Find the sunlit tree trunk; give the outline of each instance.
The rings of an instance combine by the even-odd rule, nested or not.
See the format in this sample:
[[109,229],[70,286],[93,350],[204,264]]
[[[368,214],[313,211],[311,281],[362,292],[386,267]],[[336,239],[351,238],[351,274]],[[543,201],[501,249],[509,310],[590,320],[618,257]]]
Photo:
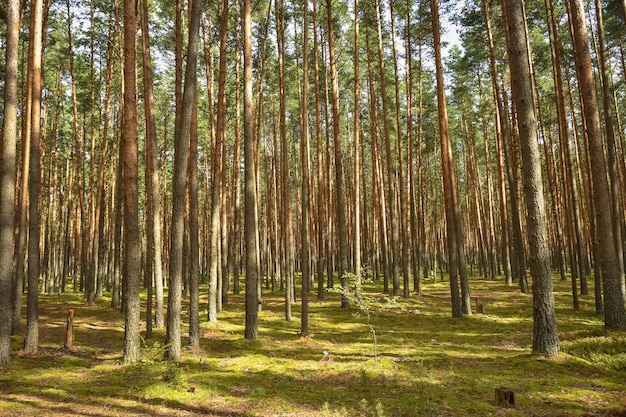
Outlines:
[[301,131],[301,179],[302,183],[301,206],[301,249],[302,291],[301,322],[300,333],[303,338],[309,334],[308,323],[308,294],[312,276],[311,272],[310,215],[311,211],[310,198],[310,159],[309,126],[308,120],[309,116],[308,104],[309,100],[308,59],[309,32],[308,27],[309,23],[308,14],[308,2],[304,2],[303,23],[303,60],[302,65],[303,75],[301,109],[302,118]]
[[483,0],[483,10],[487,31],[489,49],[490,67],[494,100],[496,104],[495,111],[495,129],[497,148],[498,186],[500,218],[501,246],[501,262],[505,277],[505,281],[507,285],[512,285],[512,279],[510,255],[508,209],[507,205],[505,175],[503,142],[502,138],[503,134],[502,107],[501,95],[499,89],[498,75],[491,24],[491,19],[489,9],[489,4],[487,0]]
[[522,0],[505,0],[504,5],[507,18],[508,44],[508,56],[511,70],[512,84],[512,94],[517,112],[523,168],[525,197],[527,212],[527,222],[529,231],[530,263],[533,280],[533,352],[546,356],[552,356],[559,353],[559,345],[556,324],[550,265],[550,253],[548,245],[548,235],[542,184],[541,163],[537,138],[537,126],[530,65],[530,54],[527,44],[523,6]]
[[246,339],[256,340],[258,336],[258,319],[259,297],[258,287],[259,275],[258,241],[256,230],[256,217],[257,213],[255,156],[254,113],[252,74],[252,21],[251,0],[244,0],[243,7],[242,24],[244,63],[244,171],[245,180],[244,219],[244,233],[246,264],[245,330],[244,334]]
[[441,148],[441,157],[447,232],[448,252],[448,270],[450,278],[450,285],[453,317],[461,317],[464,312],[463,304],[459,291],[459,272],[466,267],[461,261],[460,252],[465,249],[459,247],[458,234],[463,232],[457,228],[460,223],[459,207],[455,204],[459,199],[455,197],[456,191],[456,182],[454,178],[454,167],[449,132],[447,110],[444,86],[442,62],[441,57],[441,47],[438,4],[438,0],[431,0],[431,7],[433,19],[432,23],[435,51],[439,132]]
[[202,6],[200,0],[193,0],[190,15],[188,51],[184,87],[178,122],[175,133],[173,192],[173,201],[171,227],[170,258],[170,283],[169,288],[166,341],[168,346],[166,356],[169,360],[179,361],[181,357],[181,306],[183,275],[183,244],[186,184],[190,147],[189,142],[193,108],[193,103],[196,97],[196,87],[197,77],[196,73],[200,23]]
[[583,104],[587,135],[589,144],[588,153],[592,168],[593,196],[594,200],[600,259],[595,260],[600,263],[604,295],[605,328],[610,329],[622,329],[626,327],[626,316],[624,310],[624,301],[621,293],[619,260],[616,252],[615,235],[613,228],[613,207],[611,203],[611,192],[607,178],[607,171],[602,138],[601,125],[596,91],[583,6],[581,0],[568,0],[571,13],[575,60],[579,85]]
[[612,218],[615,244],[623,303],[626,303],[626,283],[624,275],[624,252],[622,235],[623,223],[623,218],[620,201],[620,193],[617,156],[617,147],[615,135],[615,125],[611,101],[612,97],[611,90],[611,84],[609,64],[607,57],[602,8],[599,0],[594,0],[596,14],[599,51],[600,77],[602,89],[602,99],[607,151],[608,170],[610,182],[610,186],[612,209]]
[[39,199],[41,175],[40,154],[41,126],[42,70],[42,60],[43,5],[42,0],[36,0],[32,3],[31,16],[31,27],[32,33],[30,49],[32,47],[32,66],[29,70],[28,78],[32,85],[32,99],[31,114],[26,116],[31,117],[30,143],[29,186],[28,259],[28,286],[27,309],[27,326],[23,350],[27,353],[34,353],[38,352],[39,336],[39,330],[38,319],[39,315],[38,296],[38,287],[40,268],[40,210]]
[[[328,31],[328,41],[330,66],[331,86],[332,119],[333,133],[333,142],[335,162],[335,182],[337,217],[337,230],[339,243],[338,260],[338,271],[341,284],[344,290],[347,291],[349,284],[347,274],[347,259],[348,255],[347,244],[346,213],[346,207],[344,191],[343,165],[342,160],[341,138],[339,126],[339,105],[337,71],[337,61],[335,47],[335,39],[332,14],[332,0],[326,0]],[[345,308],[349,306],[349,300],[343,295],[341,305]]]
[[0,370],[8,367],[10,363],[10,342],[12,322],[11,312],[12,308],[11,298],[13,293],[12,288],[14,273],[14,247],[15,243],[14,230],[14,205],[16,180],[15,176],[16,172],[17,114],[18,105],[17,94],[18,64],[18,45],[20,25],[19,8],[19,0],[8,0],[6,7],[6,32],[4,82],[4,113],[0,154]]
[[[144,102],[146,125],[146,170],[146,197],[149,214],[147,218],[147,236],[148,240],[147,263],[147,271],[151,267],[154,279],[155,295],[155,327],[160,329],[164,326],[163,303],[163,275],[161,245],[161,202],[157,156],[157,141],[154,102],[152,68],[150,49],[150,41],[148,21],[148,11],[147,0],[142,0],[141,5],[142,51],[144,78]],[[152,317],[146,320],[152,321]]]
[[122,144],[124,151],[124,264],[123,270],[125,310],[125,330],[123,363],[132,363],[138,361],[140,357],[140,305],[139,292],[142,274],[141,255],[141,242],[139,230],[138,188],[138,117],[136,91],[136,33],[137,29],[135,0],[124,0],[124,7],[124,105],[122,125]]

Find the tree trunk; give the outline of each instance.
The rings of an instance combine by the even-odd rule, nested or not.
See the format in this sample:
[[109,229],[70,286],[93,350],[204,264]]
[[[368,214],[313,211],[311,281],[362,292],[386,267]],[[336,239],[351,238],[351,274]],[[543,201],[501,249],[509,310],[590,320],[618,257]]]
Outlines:
[[251,0],[244,0],[242,22],[244,65],[244,172],[245,181],[244,218],[244,233],[246,264],[246,294],[245,301],[246,305],[245,322],[245,339],[256,340],[258,336],[258,319],[259,297],[258,287],[259,277],[258,243],[255,218],[257,214],[255,152],[254,117],[253,89],[252,80],[252,19]]
[[455,202],[456,186],[454,176],[454,167],[449,132],[447,110],[444,86],[442,62],[441,57],[441,47],[439,21],[438,0],[432,0],[431,5],[433,20],[432,25],[434,40],[436,69],[438,114],[442,169],[448,249],[448,268],[452,301],[452,317],[461,317],[463,313],[462,301],[459,292],[459,270],[466,267],[460,261],[460,251],[457,233],[463,232],[457,229],[459,222],[457,210],[455,210]]
[[144,78],[144,105],[146,117],[146,164],[146,199],[150,214],[147,218],[148,256],[147,262],[152,268],[156,293],[155,318],[155,327],[160,329],[164,326],[163,303],[163,275],[161,245],[161,202],[157,156],[157,142],[154,102],[152,68],[150,50],[150,43],[147,0],[142,0],[141,5],[142,51]]
[[0,151],[0,369],[6,368],[10,365],[11,308],[12,284],[14,273],[14,206],[15,192],[17,121],[17,112],[18,42],[20,26],[19,9],[19,0],[9,0],[7,4],[6,17],[6,31],[4,93],[4,123],[2,127],[2,147]]
[[505,0],[504,5],[507,19],[508,43],[508,55],[511,71],[512,94],[517,112],[524,177],[524,187],[527,212],[527,226],[529,230],[530,264],[533,281],[533,352],[546,356],[552,356],[559,353],[559,345],[556,324],[550,265],[550,253],[548,245],[548,235],[543,194],[543,187],[541,171],[541,162],[537,139],[537,126],[530,65],[530,59],[525,28],[525,18],[522,0]]
[[[346,205],[345,201],[343,171],[341,141],[339,123],[339,108],[337,64],[336,58],[334,32],[332,13],[332,0],[326,0],[328,31],[328,39],[331,81],[332,127],[333,125],[333,141],[335,164],[335,182],[337,213],[337,230],[339,241],[339,261],[338,266],[339,278],[344,291],[349,291],[349,284],[347,274],[347,258],[348,254],[347,245],[346,212]],[[346,309],[349,305],[349,300],[344,296],[342,296],[341,306]]]
[[137,362],[140,358],[140,299],[139,293],[142,273],[141,254],[141,242],[139,230],[138,188],[138,122],[136,88],[136,34],[137,28],[135,0],[124,0],[124,91],[122,128],[122,144],[124,151],[124,265],[123,269],[125,312],[125,329],[123,362],[127,364]]
[[173,191],[173,201],[171,227],[170,256],[170,283],[169,287],[167,321],[166,342],[168,346],[166,356],[169,360],[181,361],[181,305],[183,277],[183,249],[186,182],[189,158],[189,142],[193,108],[193,103],[196,97],[196,87],[197,77],[196,72],[199,31],[202,5],[200,0],[193,0],[190,16],[188,48],[184,87],[178,120],[176,127],[175,136]]
[[620,283],[620,269],[615,246],[613,223],[613,208],[611,202],[610,188],[608,182],[597,97],[583,6],[581,0],[568,0],[572,22],[574,49],[574,55],[583,106],[589,144],[588,153],[592,167],[593,195],[594,200],[600,259],[594,260],[600,263],[604,295],[605,328],[610,329],[621,329],[626,328],[626,317]]
[[308,325],[308,296],[312,275],[311,271],[310,218],[311,209],[310,198],[310,159],[309,126],[308,120],[309,116],[308,104],[309,100],[308,61],[308,1],[303,4],[304,9],[303,24],[303,82],[301,106],[301,140],[300,144],[301,150],[301,175],[302,186],[301,205],[302,209],[301,220],[301,251],[302,289],[301,325],[300,332],[303,338],[309,334]]
[[43,20],[43,5],[41,0],[36,0],[32,5],[31,30],[33,31],[31,40],[32,56],[32,67],[29,71],[29,79],[32,83],[32,102],[30,118],[31,118],[30,145],[29,184],[28,262],[27,328],[24,344],[24,352],[33,354],[38,351],[39,335],[38,316],[39,312],[38,305],[38,288],[40,268],[40,204],[39,199],[41,175],[40,154],[41,126],[42,70],[43,55],[42,46]]

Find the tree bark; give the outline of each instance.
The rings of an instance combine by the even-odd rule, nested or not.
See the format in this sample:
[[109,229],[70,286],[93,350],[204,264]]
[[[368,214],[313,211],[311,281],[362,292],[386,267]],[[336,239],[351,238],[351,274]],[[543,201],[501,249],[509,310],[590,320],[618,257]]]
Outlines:
[[459,248],[459,242],[457,234],[463,232],[457,229],[457,225],[460,224],[455,203],[456,186],[454,176],[454,167],[449,133],[447,109],[444,86],[441,52],[438,0],[432,0],[431,5],[433,20],[432,25],[435,50],[438,114],[443,183],[448,249],[448,270],[450,278],[450,284],[452,303],[452,317],[461,317],[464,312],[459,291],[459,274],[461,269],[466,267],[461,262],[459,254],[463,248]]
[[202,5],[200,0],[193,0],[190,16],[188,48],[184,87],[178,120],[175,133],[173,192],[173,201],[171,227],[170,256],[170,283],[169,287],[167,321],[166,342],[168,346],[166,353],[167,358],[174,361],[181,361],[181,305],[183,277],[183,249],[186,182],[189,158],[189,146],[190,131],[193,109],[193,102],[196,96],[196,87],[197,77],[196,72],[199,31]]
[[246,339],[256,340],[258,336],[258,319],[259,297],[258,284],[259,280],[258,243],[256,228],[256,217],[257,213],[255,152],[254,117],[253,88],[252,81],[252,21],[251,0],[244,0],[242,22],[244,65],[244,172],[245,189],[244,210],[244,233],[246,264],[245,328],[244,333]]
[[139,228],[138,189],[138,117],[136,91],[136,36],[137,28],[135,0],[124,0],[124,84],[122,132],[122,144],[124,151],[124,265],[123,269],[125,312],[125,329],[123,362],[127,364],[137,362],[140,358],[140,301],[139,294],[142,272],[141,254],[142,252]]
[[[333,125],[333,141],[335,164],[335,183],[337,214],[337,229],[339,244],[339,251],[338,274],[344,291],[348,291],[349,287],[348,278],[346,274],[347,270],[347,258],[348,254],[347,245],[346,212],[346,207],[344,191],[343,165],[342,160],[341,138],[339,124],[339,105],[337,71],[337,61],[335,49],[335,38],[332,15],[332,0],[326,0],[328,31],[328,39],[331,81],[332,127]],[[344,296],[342,296],[341,306],[346,309],[349,305],[349,300]]]
[[523,166],[525,198],[527,211],[527,223],[530,249],[529,258],[533,282],[533,352],[545,356],[552,356],[559,353],[559,347],[554,306],[551,275],[547,225],[543,195],[543,188],[539,150],[537,139],[537,126],[530,65],[530,58],[525,27],[525,18],[522,0],[505,0],[504,5],[507,19],[508,43],[508,55],[511,71],[512,85],[512,95],[516,106]]
[[605,328],[610,329],[621,329],[626,328],[626,318],[620,284],[620,270],[615,245],[613,226],[613,212],[605,158],[597,96],[592,65],[583,6],[581,0],[568,0],[571,13],[574,47],[574,54],[586,125],[586,132],[589,143],[588,153],[592,167],[593,196],[594,200],[600,259],[595,260],[600,263],[604,295]]
[[19,0],[8,0],[6,14],[6,31],[4,93],[4,122],[2,128],[2,147],[0,151],[0,272],[0,370],[8,367],[10,363],[10,342],[12,322],[11,313],[11,306],[12,287],[14,272],[14,213],[16,161],[17,121],[18,102],[17,97],[18,59],[18,45],[20,25],[19,11]]

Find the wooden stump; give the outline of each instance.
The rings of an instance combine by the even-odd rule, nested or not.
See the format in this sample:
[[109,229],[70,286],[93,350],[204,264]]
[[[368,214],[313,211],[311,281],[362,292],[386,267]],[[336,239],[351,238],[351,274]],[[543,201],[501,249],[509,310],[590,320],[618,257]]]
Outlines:
[[75,309],[72,308],[68,309],[67,318],[66,330],[64,346],[67,349],[71,349],[73,346],[73,340],[74,336],[73,331],[73,324],[74,310]]
[[496,387],[495,390],[495,402],[496,406],[511,407],[515,407],[514,391],[511,389],[503,387]]
[[476,312],[478,314],[484,314],[485,312],[485,303],[483,302],[479,302],[477,299]]

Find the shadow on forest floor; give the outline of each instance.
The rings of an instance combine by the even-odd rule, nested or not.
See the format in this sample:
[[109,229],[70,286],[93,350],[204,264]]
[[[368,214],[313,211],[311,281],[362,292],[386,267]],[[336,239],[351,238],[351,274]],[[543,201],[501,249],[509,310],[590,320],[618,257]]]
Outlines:
[[[81,293],[40,296],[40,352],[32,356],[18,352],[24,336],[12,337],[13,354],[11,368],[0,375],[0,416],[143,416],[376,416],[560,416],[601,415],[624,406],[623,377],[626,366],[626,333],[604,333],[602,320],[594,314],[592,296],[581,296],[581,310],[572,310],[568,284],[555,280],[557,321],[563,354],[551,360],[531,355],[532,335],[532,297],[496,281],[472,280],[472,295],[485,304],[485,313],[455,319],[451,318],[448,283],[425,283],[423,296],[394,299],[381,293],[378,285],[368,284],[365,292],[374,298],[373,307],[386,305],[385,311],[368,316],[354,308],[340,309],[338,293],[327,292],[322,302],[310,296],[309,337],[299,337],[300,303],[293,303],[293,321],[285,322],[283,299],[279,292],[265,294],[263,308],[259,315],[259,341],[243,340],[244,309],[242,296],[231,296],[216,324],[202,323],[201,351],[185,351],[181,363],[163,362],[165,330],[156,328],[152,339],[144,341],[140,363],[120,366],[123,343],[123,314],[109,306],[109,297],[98,298],[96,307],[85,307]],[[504,386],[515,390],[517,408],[503,409],[494,406],[494,388]],[[67,308],[75,308],[75,350],[62,349]]]

